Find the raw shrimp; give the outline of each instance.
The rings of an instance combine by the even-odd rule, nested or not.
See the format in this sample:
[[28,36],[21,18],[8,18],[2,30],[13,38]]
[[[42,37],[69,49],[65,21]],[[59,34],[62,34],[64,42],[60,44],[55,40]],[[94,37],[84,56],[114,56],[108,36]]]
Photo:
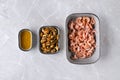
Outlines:
[[72,30],[74,29],[75,25],[75,24],[72,20],[69,24],[69,29]]
[[90,18],[85,16],[84,18],[83,16],[83,21],[86,21],[88,24],[90,22]]
[[92,56],[93,53],[96,47],[95,35],[95,31],[96,32],[94,28],[95,22],[94,18],[92,17],[82,16],[84,17],[79,17],[74,20],[76,21],[72,20],[71,22],[68,27],[69,27],[69,40],[70,44],[69,48],[73,54],[71,58],[75,60],[81,58],[87,58],[91,56]]
[[82,17],[78,17],[77,19],[76,17],[75,23],[80,26],[82,26]]
[[92,16],[91,19],[90,23],[93,25],[95,24],[95,20]]

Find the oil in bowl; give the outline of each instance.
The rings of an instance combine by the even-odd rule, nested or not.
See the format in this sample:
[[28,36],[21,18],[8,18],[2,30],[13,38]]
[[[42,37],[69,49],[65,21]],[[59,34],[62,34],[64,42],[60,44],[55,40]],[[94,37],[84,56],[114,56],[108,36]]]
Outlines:
[[19,33],[19,37],[18,35],[19,39],[19,48],[24,51],[27,51],[31,49],[32,47],[32,32],[30,30],[26,29],[22,29]]

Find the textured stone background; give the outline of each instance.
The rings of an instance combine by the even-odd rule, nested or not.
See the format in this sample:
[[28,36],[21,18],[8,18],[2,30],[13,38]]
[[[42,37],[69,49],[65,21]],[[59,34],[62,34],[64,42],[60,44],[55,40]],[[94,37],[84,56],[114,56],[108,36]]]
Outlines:
[[[120,80],[120,75],[119,77],[120,71],[120,23],[120,1],[118,0],[0,0],[0,80]],[[66,58],[66,54],[65,50],[66,48],[65,43],[65,20],[68,15],[72,13],[83,13],[85,12],[94,13],[99,16],[101,22],[100,26],[101,30],[101,57],[99,61],[97,63],[88,65],[77,65],[69,63]],[[38,43],[38,36],[39,28],[43,25],[58,25],[61,30],[61,37],[63,41],[61,44],[62,47],[60,52],[58,54],[52,55],[44,55],[39,52]],[[21,51],[18,47],[18,33],[22,28],[27,28],[32,30],[34,33],[34,45],[32,50],[27,52],[25,52]]]

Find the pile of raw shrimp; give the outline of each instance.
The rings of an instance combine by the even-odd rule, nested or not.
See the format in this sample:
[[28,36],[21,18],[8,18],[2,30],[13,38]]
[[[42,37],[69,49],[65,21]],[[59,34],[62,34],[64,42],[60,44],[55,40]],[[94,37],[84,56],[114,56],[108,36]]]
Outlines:
[[69,32],[68,37],[69,35],[69,49],[72,53],[71,58],[75,60],[78,59],[87,58],[91,56],[92,56],[92,55],[94,52],[96,47],[95,32],[95,21],[93,17],[83,16],[81,17],[79,17],[75,19],[70,21],[68,25]]

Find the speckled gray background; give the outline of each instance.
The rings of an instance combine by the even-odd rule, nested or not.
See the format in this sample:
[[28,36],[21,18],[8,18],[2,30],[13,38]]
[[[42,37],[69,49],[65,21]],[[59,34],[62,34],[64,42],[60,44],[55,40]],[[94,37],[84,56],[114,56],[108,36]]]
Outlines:
[[[120,1],[118,0],[0,0],[0,80],[120,80],[120,75],[119,77],[120,71],[120,23]],[[93,64],[87,65],[77,65],[69,63],[66,57],[65,48],[66,50],[65,41],[65,20],[67,16],[72,13],[93,13],[99,16],[101,22],[100,26],[101,34],[101,57],[99,61]],[[62,46],[61,50],[58,54],[52,55],[46,55],[42,54],[39,52],[38,43],[38,36],[39,28],[43,25],[58,25],[61,30],[61,35],[62,41],[61,46]],[[27,28],[32,30],[34,33],[34,45],[32,50],[27,52],[25,52],[21,51],[18,47],[18,33],[22,28]]]

